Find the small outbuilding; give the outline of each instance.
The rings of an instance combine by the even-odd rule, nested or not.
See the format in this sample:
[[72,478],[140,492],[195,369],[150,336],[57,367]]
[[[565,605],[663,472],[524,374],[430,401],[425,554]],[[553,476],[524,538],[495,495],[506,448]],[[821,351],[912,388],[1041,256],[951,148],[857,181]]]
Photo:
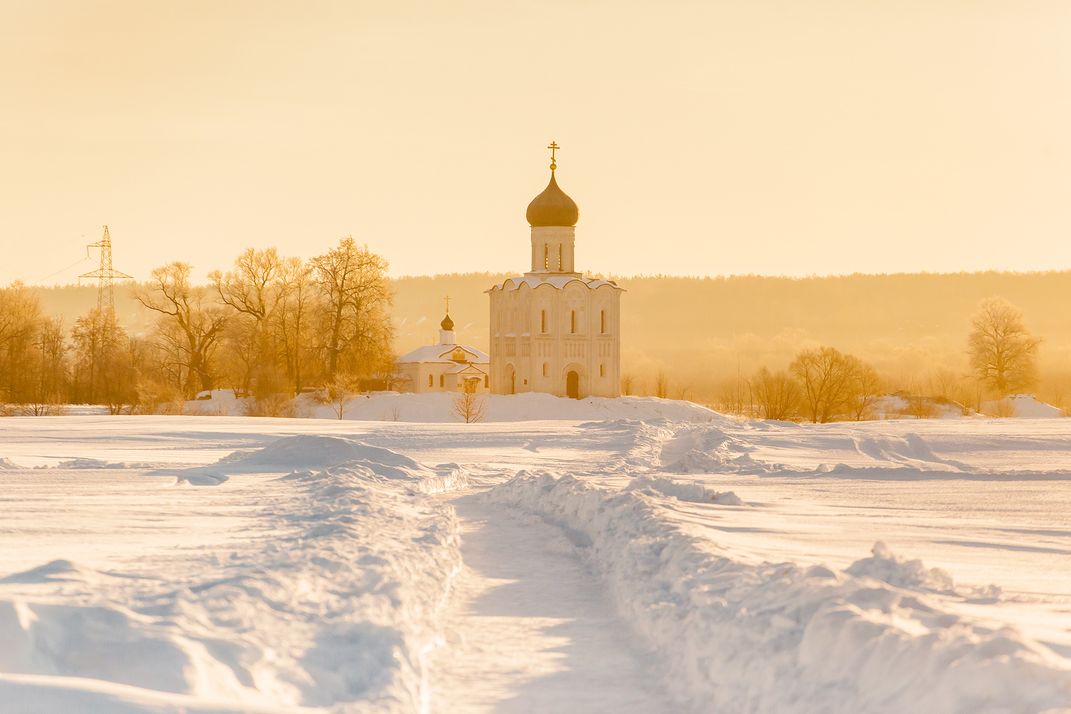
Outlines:
[[396,370],[397,384],[400,391],[421,393],[432,392],[487,392],[489,388],[489,355],[473,347],[457,344],[453,321],[448,312],[440,324],[439,343],[420,347],[400,357],[397,362]]

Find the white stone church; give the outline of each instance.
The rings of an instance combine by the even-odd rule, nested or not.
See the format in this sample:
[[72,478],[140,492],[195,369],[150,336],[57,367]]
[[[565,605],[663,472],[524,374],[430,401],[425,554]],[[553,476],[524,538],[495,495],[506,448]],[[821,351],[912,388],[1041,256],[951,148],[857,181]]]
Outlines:
[[615,397],[620,395],[620,288],[612,281],[583,276],[574,269],[575,227],[579,215],[577,204],[559,188],[555,178],[557,145],[552,143],[551,177],[548,186],[528,206],[527,219],[531,227],[531,270],[522,276],[510,278],[487,291],[490,297],[490,389],[495,393],[541,392],[576,398],[591,396]]

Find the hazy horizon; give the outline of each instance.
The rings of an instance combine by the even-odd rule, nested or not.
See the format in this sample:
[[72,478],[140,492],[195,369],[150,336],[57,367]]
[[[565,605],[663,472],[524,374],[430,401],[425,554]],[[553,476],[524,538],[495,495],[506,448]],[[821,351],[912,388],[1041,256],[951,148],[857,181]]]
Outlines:
[[1071,101],[1071,50],[1065,40],[1067,8],[1058,2],[998,2],[750,3],[549,2],[536,5],[322,3],[311,9],[246,2],[157,5],[119,0],[89,5],[61,0],[0,8],[0,87],[9,101],[0,122],[1,194],[7,239],[0,280],[40,284],[90,264],[75,265],[108,223],[116,247],[115,267],[144,280],[152,268],[175,259],[192,263],[198,275],[225,265],[246,246],[277,246],[282,253],[309,258],[348,234],[390,260],[393,276],[473,271],[522,272],[528,263],[527,202],[547,184],[547,142],[559,141],[559,184],[580,204],[577,262],[596,273],[621,275],[825,275],[996,270],[1025,271],[1071,267]]

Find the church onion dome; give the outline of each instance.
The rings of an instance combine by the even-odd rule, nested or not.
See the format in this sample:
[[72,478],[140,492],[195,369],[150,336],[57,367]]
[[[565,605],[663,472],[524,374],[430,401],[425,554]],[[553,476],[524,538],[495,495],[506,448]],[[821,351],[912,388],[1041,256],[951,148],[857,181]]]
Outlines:
[[452,331],[454,328],[454,323],[447,313],[445,317],[441,323],[441,329],[448,331]]
[[526,216],[529,223],[532,227],[571,227],[576,225],[579,213],[577,205],[571,198],[560,189],[552,171],[550,181],[546,189],[532,200],[527,209]]

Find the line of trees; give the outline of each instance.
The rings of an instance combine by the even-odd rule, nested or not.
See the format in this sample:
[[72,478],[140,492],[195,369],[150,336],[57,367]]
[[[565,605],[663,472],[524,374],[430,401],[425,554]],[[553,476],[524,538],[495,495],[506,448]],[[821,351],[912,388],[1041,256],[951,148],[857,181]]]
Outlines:
[[730,381],[723,390],[718,407],[728,412],[757,418],[821,423],[874,418],[879,400],[889,394],[897,399],[887,407],[900,415],[920,418],[935,416],[939,406],[967,411],[983,409],[983,399],[990,398],[998,415],[1003,415],[1002,406],[1005,397],[1031,389],[1038,383],[1038,352],[1041,341],[1026,329],[1022,312],[999,296],[983,300],[972,319],[967,342],[967,352],[970,374],[959,374],[949,369],[937,370],[928,384],[913,382],[892,388],[892,380],[884,378],[870,365],[857,357],[828,346],[800,350],[785,370],[773,371],[763,366],[749,377]]
[[232,388],[238,396],[255,396],[252,409],[265,414],[284,414],[296,394],[330,384],[364,385],[388,382],[393,369],[392,334],[389,313],[391,298],[384,259],[347,237],[326,253],[308,261],[280,256],[274,248],[244,251],[227,271],[212,272],[207,286],[192,283],[190,265],[176,261],[153,270],[150,281],[137,290],[136,299],[156,316],[152,329],[145,335],[128,335],[110,308],[94,308],[78,318],[68,333],[59,320],[45,317],[33,291],[17,283],[0,290],[0,403],[16,413],[53,414],[65,403],[106,403],[112,411],[153,411],[217,388]]

